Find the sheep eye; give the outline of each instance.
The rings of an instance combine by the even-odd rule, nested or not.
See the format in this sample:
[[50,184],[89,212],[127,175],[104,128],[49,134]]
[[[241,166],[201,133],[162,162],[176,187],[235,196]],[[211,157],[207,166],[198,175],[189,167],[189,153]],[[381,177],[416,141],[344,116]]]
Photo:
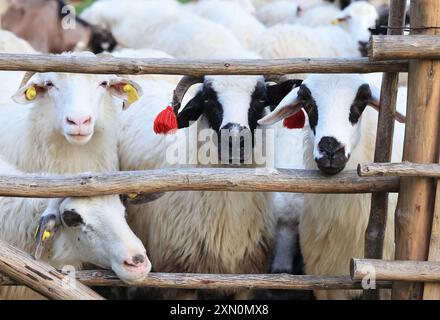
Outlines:
[[107,87],[109,83],[107,82],[109,81],[105,81],[101,82],[100,86],[105,87]]
[[84,224],[84,222],[81,216],[73,209],[72,210],[68,210],[64,211],[61,217],[63,222],[65,226],[70,227],[78,227]]
[[46,81],[45,84],[45,86],[49,88],[54,87],[54,85],[52,81]]

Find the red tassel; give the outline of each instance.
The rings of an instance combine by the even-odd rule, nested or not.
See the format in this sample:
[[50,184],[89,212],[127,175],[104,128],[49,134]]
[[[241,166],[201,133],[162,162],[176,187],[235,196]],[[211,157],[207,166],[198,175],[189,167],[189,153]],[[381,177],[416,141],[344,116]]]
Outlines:
[[306,118],[303,110],[300,110],[302,111],[298,112],[292,116],[285,119],[284,120],[283,124],[285,128],[292,129],[301,129],[305,127],[305,124]]
[[154,132],[157,134],[171,134],[175,133],[178,129],[178,126],[177,119],[172,106],[168,106],[166,109],[159,113],[154,122]]

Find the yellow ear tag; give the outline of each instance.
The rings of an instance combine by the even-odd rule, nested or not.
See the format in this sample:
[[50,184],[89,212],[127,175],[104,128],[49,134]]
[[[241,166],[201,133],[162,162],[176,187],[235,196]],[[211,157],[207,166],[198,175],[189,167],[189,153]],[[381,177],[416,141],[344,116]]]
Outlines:
[[135,87],[134,86],[130,84],[126,84],[123,88],[123,90],[126,94],[127,92],[128,99],[128,103],[131,104],[135,103],[138,99],[139,101],[139,96],[137,91]]
[[42,240],[45,241],[51,238],[52,236],[52,234],[48,231],[46,231],[43,233]]
[[36,239],[39,231],[39,228],[41,227],[37,226],[34,236],[35,240]]
[[35,99],[37,95],[37,91],[35,87],[33,86],[29,88],[28,88],[25,93],[26,99],[29,101],[31,101]]
[[333,26],[334,25],[339,25],[340,22],[338,18],[335,19],[331,21],[333,22],[331,22]]

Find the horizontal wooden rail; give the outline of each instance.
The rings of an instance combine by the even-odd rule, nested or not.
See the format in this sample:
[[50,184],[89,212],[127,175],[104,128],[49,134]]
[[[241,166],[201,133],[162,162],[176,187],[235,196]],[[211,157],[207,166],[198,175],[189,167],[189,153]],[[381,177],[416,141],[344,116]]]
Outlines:
[[359,281],[373,274],[372,271],[374,271],[375,279],[378,281],[385,281],[420,282],[440,282],[440,262],[412,261],[387,261],[379,260],[357,259],[352,259],[350,269],[351,278],[355,281]]
[[[229,289],[233,288],[246,289],[268,289],[291,290],[312,290],[319,289],[323,290],[338,289],[362,289],[361,283],[357,281],[352,281],[349,276],[305,276],[281,274],[261,275],[223,275],[201,274],[176,274],[152,273],[144,280],[133,285],[128,285],[117,278],[113,272],[109,271],[100,270],[98,271],[78,271],[75,278],[85,285],[97,287],[110,286],[125,286],[165,288],[194,289]],[[0,285],[11,286],[16,285],[14,281],[0,276]],[[377,284],[381,288],[391,288],[391,282],[381,282]]]
[[440,36],[428,35],[392,36],[386,35],[388,36],[373,36],[370,41],[369,48],[369,57],[371,61],[396,60],[421,59],[440,59]]
[[351,194],[375,192],[379,191],[396,192],[399,186],[399,178],[376,177],[372,178],[360,178],[354,170],[331,177],[325,176],[317,171],[278,169],[280,170],[256,169],[196,169],[180,168],[159,170],[86,174],[58,176],[24,175],[17,176],[5,175],[0,175],[0,196],[11,197],[22,197],[45,198],[99,196],[117,194],[148,193],[179,191],[222,191],[245,192],[282,192],[305,193],[347,193]]
[[[50,299],[61,300],[101,300],[103,298],[83,284],[76,282],[68,281],[68,276],[61,273],[49,265],[34,259],[29,255],[0,240],[0,270],[16,283],[23,284],[44,296]],[[0,284],[2,280],[0,277]]]
[[425,177],[440,178],[440,164],[418,164],[407,162],[401,163],[388,163],[359,165],[358,170],[359,176],[364,177]]
[[115,58],[109,56],[93,57],[74,57],[55,55],[36,55],[10,54],[2,53],[0,57],[0,70],[13,71],[56,72],[81,73],[112,74],[130,74],[134,75],[149,74],[163,74],[199,76],[206,75],[260,75],[306,73],[361,73],[384,72],[408,72],[408,63],[403,61],[370,62],[367,58],[355,59],[302,59],[250,60],[182,60],[149,58],[149,59]]

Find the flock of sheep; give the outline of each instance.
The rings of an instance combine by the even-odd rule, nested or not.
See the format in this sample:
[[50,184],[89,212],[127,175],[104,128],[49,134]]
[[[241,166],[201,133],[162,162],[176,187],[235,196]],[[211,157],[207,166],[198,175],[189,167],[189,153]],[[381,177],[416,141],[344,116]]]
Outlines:
[[[169,168],[169,150],[176,146],[191,144],[191,129],[206,130],[213,136],[221,136],[222,130],[236,136],[274,129],[276,167],[321,170],[324,174],[333,175],[373,161],[381,80],[381,75],[291,75],[284,77],[244,76],[208,76],[197,78],[151,75],[123,77],[119,76],[49,73],[0,72],[0,126],[1,174],[37,173],[44,174],[60,174]],[[123,281],[132,284],[145,278],[149,272],[243,274],[293,271],[298,246],[302,254],[305,273],[313,275],[348,275],[350,258],[363,256],[365,231],[369,217],[370,195],[313,195],[195,191],[158,194],[140,200],[117,196],[42,200],[30,199],[0,198],[0,238],[45,260],[56,267],[93,265],[113,270]],[[361,57],[379,18],[378,8],[388,1],[260,0],[202,0],[184,5],[174,0],[98,0],[81,14],[80,25],[92,28],[74,47],[87,49],[97,53],[112,49],[115,57],[153,58],[242,59],[315,57],[336,58]],[[0,30],[0,51],[33,54],[39,52],[28,43],[42,34],[20,33],[26,26],[6,28],[2,20],[2,26],[27,40],[22,39],[7,30]],[[177,115],[179,130],[171,135],[157,135],[153,130],[156,117],[172,101],[174,92],[180,93],[177,102],[182,106]],[[390,210],[384,249],[385,258],[392,259],[394,250],[394,210]],[[361,295],[358,291],[315,291],[317,299],[351,299]],[[1,288],[0,298],[12,299],[37,298],[35,294],[22,288]],[[203,291],[163,290],[160,297],[195,299],[205,297]],[[398,123],[395,130],[394,161],[401,161],[404,126]],[[215,293],[237,299],[252,299],[252,290],[231,290]],[[406,107],[406,87],[399,88],[398,108],[403,114]],[[61,53],[74,57],[93,56],[91,52]],[[45,230],[52,239],[35,243],[35,230],[40,225],[37,237],[47,238]],[[4,14],[6,18],[20,0],[6,0],[12,3]],[[219,141],[219,145],[231,148],[229,137],[225,144]],[[219,166],[215,164],[196,164],[195,167]],[[64,17],[57,11],[56,19],[59,23]],[[254,160],[248,167],[261,168]],[[396,198],[391,198],[390,207],[396,206]],[[44,0],[56,3],[56,10],[63,2]],[[240,162],[245,157],[240,149]]]

